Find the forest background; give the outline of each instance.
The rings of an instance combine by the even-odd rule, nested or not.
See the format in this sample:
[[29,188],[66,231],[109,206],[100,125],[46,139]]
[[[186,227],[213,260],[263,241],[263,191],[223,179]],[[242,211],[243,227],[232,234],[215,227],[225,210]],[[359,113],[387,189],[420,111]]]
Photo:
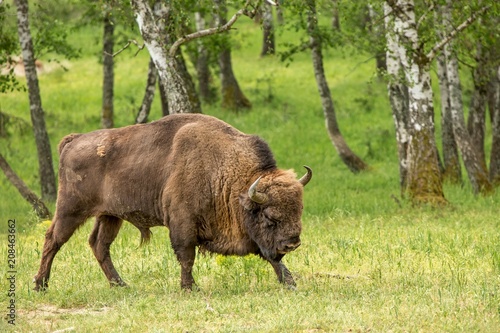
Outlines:
[[[298,13],[282,4],[284,21],[280,26],[275,13],[276,53],[262,56],[263,34],[261,22],[241,16],[230,31],[232,65],[239,85],[252,107],[221,107],[219,75],[221,70],[215,60],[211,66],[214,100],[200,102],[204,113],[221,118],[244,132],[258,134],[270,144],[280,167],[301,171],[304,163],[314,168],[314,178],[305,191],[303,245],[284,259],[299,283],[297,292],[278,285],[269,266],[256,257],[197,256],[195,276],[201,290],[188,294],[178,290],[179,269],[169,245],[168,230],[155,229],[152,243],[139,248],[139,233],[129,225],[123,228],[112,248],[117,267],[131,287],[110,289],[86,242],[92,222],[81,228],[55,259],[51,289],[46,293],[33,293],[31,281],[39,263],[44,234],[51,220],[40,219],[5,176],[0,177],[2,198],[0,202],[2,238],[7,241],[8,220],[16,220],[16,326],[9,325],[7,314],[1,322],[1,329],[20,331],[53,331],[65,329],[80,331],[362,331],[496,331],[500,326],[500,235],[497,209],[499,198],[495,191],[478,196],[465,173],[458,183],[443,181],[444,204],[417,205],[401,194],[400,161],[392,110],[387,87],[392,81],[377,69],[376,57],[385,47],[384,34],[374,38],[374,26],[384,27],[384,14],[370,22],[370,8],[367,1],[355,6],[336,1],[316,3],[321,31],[332,31],[330,42],[323,42],[324,71],[335,107],[336,120],[348,145],[369,166],[366,171],[353,173],[338,155],[325,128],[325,109],[320,98],[309,48],[302,46],[310,37]],[[83,14],[91,7],[68,1],[31,3],[31,28],[41,69],[38,78],[54,165],[58,164],[57,142],[68,133],[91,131],[103,127],[103,12],[106,3],[98,2],[91,20]],[[41,197],[36,145],[34,141],[27,90],[9,90],[0,95],[1,129],[0,152],[27,186]],[[142,104],[150,58],[146,47],[140,52],[133,43],[114,58],[113,127],[126,126],[135,123]],[[476,45],[490,45],[487,41],[474,42],[481,25],[473,24],[455,42],[460,61],[464,116],[474,99],[475,85],[473,77]],[[436,146],[441,147],[441,96],[436,62],[429,67],[432,78]],[[142,45],[140,33],[133,21],[115,25],[115,52],[133,39]],[[7,260],[10,248],[2,241],[0,251],[2,279],[0,286],[2,293],[9,291]],[[17,38],[14,4],[3,15],[2,34]],[[193,59],[198,43],[196,39],[182,47],[187,67],[193,78],[198,78]],[[493,143],[493,118],[485,117],[484,161],[489,161]],[[163,116],[158,90],[151,106],[149,122]],[[433,16],[433,7],[425,11],[419,2],[419,18]],[[227,9],[229,17],[244,4],[235,3]],[[215,51],[222,43],[219,37],[212,37]],[[475,8],[468,8],[460,18],[467,19]],[[112,15],[127,17],[127,7]],[[54,201],[46,200],[47,209],[54,212]],[[18,75],[19,87],[24,87],[24,78]],[[484,15],[495,16],[493,7]],[[9,297],[5,297],[6,314]]]

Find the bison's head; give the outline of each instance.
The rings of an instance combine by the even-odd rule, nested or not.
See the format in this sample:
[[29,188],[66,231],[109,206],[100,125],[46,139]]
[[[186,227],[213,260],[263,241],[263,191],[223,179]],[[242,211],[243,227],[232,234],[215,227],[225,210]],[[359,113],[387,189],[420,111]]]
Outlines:
[[276,170],[260,177],[249,187],[248,192],[240,195],[240,202],[244,209],[244,223],[251,238],[258,246],[263,256],[270,260],[279,260],[287,253],[296,249],[301,244],[300,235],[302,227],[301,218],[303,207],[302,198],[304,186],[308,183],[312,176],[312,170],[306,166],[307,173],[297,181],[295,173],[290,171]]

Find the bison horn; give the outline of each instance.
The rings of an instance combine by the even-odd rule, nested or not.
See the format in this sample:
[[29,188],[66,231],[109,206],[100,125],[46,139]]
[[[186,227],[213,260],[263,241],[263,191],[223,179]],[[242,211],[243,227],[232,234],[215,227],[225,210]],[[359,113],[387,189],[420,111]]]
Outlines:
[[304,186],[306,186],[311,179],[312,177],[312,169],[308,166],[304,165],[304,166],[307,170],[307,173],[299,179],[299,182]]
[[248,195],[251,200],[259,204],[261,204],[265,203],[268,199],[266,195],[262,193],[258,193],[256,189],[258,184],[260,181],[262,177],[261,175],[252,185],[251,185],[248,191]]

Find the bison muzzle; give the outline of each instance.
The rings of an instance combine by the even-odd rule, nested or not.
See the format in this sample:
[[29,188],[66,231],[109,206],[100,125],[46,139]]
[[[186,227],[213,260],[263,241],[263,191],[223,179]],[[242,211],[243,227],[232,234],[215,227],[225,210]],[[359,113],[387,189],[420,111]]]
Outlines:
[[151,235],[150,228],[156,226],[169,227],[171,244],[181,266],[181,287],[190,290],[195,283],[192,274],[197,246],[200,250],[225,255],[238,255],[257,254],[271,264],[280,282],[295,287],[293,276],[282,262],[284,255],[296,249],[300,243],[303,188],[313,176],[310,167],[302,178],[298,179],[293,171],[278,169],[274,158],[267,144],[257,136],[247,135],[213,117],[197,114],[180,114],[167,116],[155,122],[115,129],[99,130],[84,134],[71,134],[62,139],[59,145],[60,154],[58,199],[54,218],[46,234],[39,271],[34,279],[36,291],[47,288],[53,259],[61,247],[88,218],[95,217],[95,224],[89,239],[90,247],[111,285],[126,285],[114,267],[110,255],[110,246],[116,237],[124,219],[130,222],[141,231],[141,241],[147,241]]

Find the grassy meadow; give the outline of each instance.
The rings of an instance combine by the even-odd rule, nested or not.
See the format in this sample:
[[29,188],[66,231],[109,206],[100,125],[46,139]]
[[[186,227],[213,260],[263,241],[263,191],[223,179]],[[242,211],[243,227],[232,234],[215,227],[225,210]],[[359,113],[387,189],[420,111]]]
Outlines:
[[[354,175],[342,164],[328,138],[309,53],[297,55],[287,67],[276,58],[259,58],[261,32],[259,27],[242,17],[235,34],[239,47],[233,50],[233,66],[241,87],[253,104],[252,111],[236,113],[206,104],[203,112],[219,117],[245,132],[257,134],[268,141],[281,168],[292,168],[302,175],[304,163],[313,168],[314,177],[305,189],[302,246],[284,258],[285,262],[296,278],[298,288],[293,292],[279,284],[270,265],[256,257],[227,257],[199,254],[193,271],[200,290],[189,293],[180,290],[180,268],[171,249],[166,228],[154,228],[152,242],[139,248],[139,232],[127,222],[110,249],[115,265],[129,288],[110,288],[87,242],[92,226],[92,220],[78,230],[55,259],[47,293],[33,293],[32,277],[37,273],[45,232],[51,221],[38,221],[28,205],[2,174],[0,178],[0,272],[1,312],[0,332],[409,332],[500,332],[500,223],[498,211],[499,194],[475,198],[465,178],[464,186],[445,185],[445,193],[450,205],[440,208],[414,207],[399,198],[398,163],[393,125],[385,84],[377,80],[374,73],[374,60],[346,49],[325,51],[325,69],[335,103],[339,124],[348,143],[371,167],[371,171]],[[39,76],[43,105],[56,165],[58,141],[67,133],[91,131],[100,127],[102,69],[98,61],[100,29],[87,28],[73,33],[72,41],[84,51],[80,59],[65,63],[67,71],[52,62],[45,62],[45,72]],[[0,151],[32,189],[39,192],[36,152],[30,125],[28,98],[23,91],[0,96],[0,110],[16,117],[8,126],[9,137],[0,139]],[[132,123],[143,96],[148,58],[145,49],[135,57],[133,48],[118,56],[115,72],[115,126],[124,126]],[[8,325],[9,288],[7,226],[10,219],[16,220],[16,253],[15,276],[16,326]],[[150,119],[159,119],[161,110],[156,98]]]

